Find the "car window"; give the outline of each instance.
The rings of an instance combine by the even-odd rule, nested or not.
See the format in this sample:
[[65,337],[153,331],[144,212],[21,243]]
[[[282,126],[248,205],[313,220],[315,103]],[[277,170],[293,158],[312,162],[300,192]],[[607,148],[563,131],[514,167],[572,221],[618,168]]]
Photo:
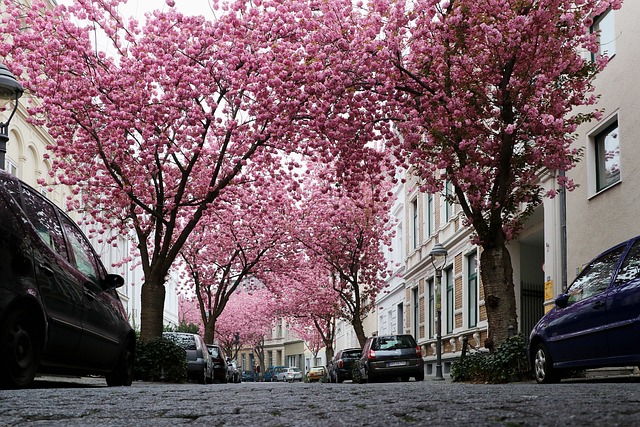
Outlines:
[[381,337],[377,339],[374,346],[372,346],[373,350],[388,350],[410,348],[414,346],[410,337],[406,336],[395,336],[393,337]]
[[209,347],[209,352],[211,356],[211,357],[215,358],[219,357],[219,353],[218,348],[214,347]]
[[636,240],[627,255],[624,261],[616,278],[615,284],[619,285],[640,277],[640,240]]
[[172,340],[179,346],[185,350],[197,350],[195,338],[193,335],[183,334],[174,334],[176,335],[170,334],[172,335],[166,335],[166,337]]
[[68,219],[63,216],[63,226],[70,242],[72,251],[74,255],[76,266],[81,273],[97,282],[100,278],[100,273],[96,261],[94,253],[90,244],[75,225]]
[[56,214],[54,206],[45,200],[39,195],[27,187],[22,186],[22,190],[24,205],[23,207],[26,215],[36,230],[41,239],[53,250],[65,259],[69,260],[68,254],[61,227]]
[[362,354],[361,353],[360,351],[352,351],[348,352],[344,352],[342,355],[342,357],[350,357],[348,358],[358,357]]
[[609,252],[598,258],[589,264],[575,281],[571,285],[567,291],[569,298],[569,303],[573,303],[592,296],[605,290],[608,286],[611,280],[615,268],[624,249],[624,245]]

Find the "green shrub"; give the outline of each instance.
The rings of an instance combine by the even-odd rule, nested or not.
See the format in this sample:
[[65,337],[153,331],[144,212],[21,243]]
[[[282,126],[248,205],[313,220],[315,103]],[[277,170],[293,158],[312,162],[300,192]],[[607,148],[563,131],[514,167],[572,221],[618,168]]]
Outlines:
[[531,372],[526,353],[527,349],[526,340],[523,334],[519,334],[509,338],[492,354],[484,353],[474,353],[461,358],[453,363],[451,369],[451,374],[453,381],[461,381],[491,383],[502,383],[522,380],[531,378]]
[[163,381],[173,383],[184,383],[187,379],[186,351],[176,344],[171,340],[160,337],[147,342],[138,341],[137,343],[134,375],[136,380],[151,381]]

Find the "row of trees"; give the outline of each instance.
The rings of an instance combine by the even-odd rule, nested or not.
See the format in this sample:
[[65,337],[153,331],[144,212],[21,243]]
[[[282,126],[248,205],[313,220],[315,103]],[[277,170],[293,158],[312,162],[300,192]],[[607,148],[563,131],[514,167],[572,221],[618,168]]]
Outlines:
[[[491,336],[499,344],[517,320],[511,264],[505,243],[516,236],[522,222],[544,195],[536,177],[541,168],[569,170],[580,155],[571,145],[577,124],[597,116],[599,112],[575,108],[596,103],[591,81],[606,62],[583,60],[582,49],[597,52],[597,35],[589,32],[593,17],[610,7],[620,7],[621,0],[372,0],[367,3],[344,0],[233,0],[215,3],[215,20],[185,16],[173,8],[148,14],[144,23],[122,17],[117,10],[122,0],[76,0],[69,6],[52,7],[38,0],[29,5],[7,0],[2,22],[6,39],[0,46],[0,54],[33,97],[30,109],[33,121],[47,127],[56,142],[50,148],[55,179],[76,189],[75,208],[84,210],[96,222],[134,238],[143,270],[141,339],[146,340],[161,335],[166,276],[181,258],[200,298],[206,336],[210,341],[218,317],[242,280],[263,270],[265,287],[275,294],[293,281],[319,289],[316,281],[305,282],[303,273],[283,279],[268,263],[300,266],[318,261],[325,286],[338,293],[337,315],[351,320],[360,338],[357,318],[367,311],[366,296],[375,295],[381,260],[374,255],[347,260],[347,247],[358,246],[357,254],[369,253],[365,247],[383,236],[384,226],[373,225],[382,210],[369,209],[363,201],[385,202],[384,174],[398,166],[408,167],[421,178],[423,191],[438,192],[446,179],[454,186],[451,201],[460,204],[482,250],[480,269]],[[92,41],[101,36],[112,43],[107,51],[97,51]],[[559,181],[559,188],[571,188],[571,182]],[[294,242],[305,249],[288,252]]]

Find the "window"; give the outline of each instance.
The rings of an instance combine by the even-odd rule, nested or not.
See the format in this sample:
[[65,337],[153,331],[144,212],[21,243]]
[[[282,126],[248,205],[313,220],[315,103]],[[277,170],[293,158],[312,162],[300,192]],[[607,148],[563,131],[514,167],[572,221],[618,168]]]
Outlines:
[[434,280],[430,279],[427,283],[428,295],[429,300],[428,305],[428,338],[433,338],[435,334],[435,293]]
[[412,249],[418,248],[419,238],[418,208],[418,203],[416,198],[411,203],[412,227]]
[[468,275],[467,281],[468,307],[468,327],[476,327],[478,320],[478,287],[477,254],[473,253],[467,257]]
[[25,213],[41,238],[50,248],[56,252],[66,260],[69,260],[66,246],[59,221],[54,207],[35,192],[26,187],[22,187],[22,191]]
[[447,268],[444,273],[445,277],[446,289],[446,329],[447,333],[452,333],[454,328],[454,306],[455,302],[454,297],[453,272],[453,268]]
[[614,270],[625,247],[621,246],[605,254],[588,265],[567,290],[569,297],[569,303],[573,303],[592,296],[606,290],[610,283]]
[[616,121],[595,136],[596,179],[596,190],[600,191],[620,181],[620,141],[618,129],[618,122]]
[[18,169],[17,165],[8,159],[5,161],[6,165],[6,171],[12,175],[15,176],[19,175],[18,174]]
[[66,218],[63,218],[63,226],[70,242],[72,252],[73,252],[77,269],[86,276],[95,281],[97,281],[102,277],[97,266],[96,259],[91,245],[81,233],[79,229]]
[[629,281],[636,279],[640,277],[640,240],[637,240],[633,245],[626,257],[620,269],[616,278],[615,285],[621,285],[626,283]]
[[610,9],[597,18],[591,28],[591,33],[597,33],[598,55],[606,56],[610,58],[616,54],[616,38],[613,11]]
[[417,338],[419,338],[419,309],[418,292],[418,288],[416,287],[412,289],[413,314],[412,312],[413,318],[413,335]]

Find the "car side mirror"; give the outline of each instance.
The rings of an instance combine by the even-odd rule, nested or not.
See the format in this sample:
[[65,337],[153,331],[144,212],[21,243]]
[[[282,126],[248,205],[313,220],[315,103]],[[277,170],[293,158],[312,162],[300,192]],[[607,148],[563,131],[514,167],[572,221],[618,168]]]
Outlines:
[[119,275],[115,274],[107,274],[107,275],[105,279],[103,288],[106,290],[110,290],[118,288],[124,285],[125,282],[123,277]]
[[568,294],[561,294],[559,295],[558,295],[555,301],[555,305],[560,308],[565,308],[568,306],[569,296]]

